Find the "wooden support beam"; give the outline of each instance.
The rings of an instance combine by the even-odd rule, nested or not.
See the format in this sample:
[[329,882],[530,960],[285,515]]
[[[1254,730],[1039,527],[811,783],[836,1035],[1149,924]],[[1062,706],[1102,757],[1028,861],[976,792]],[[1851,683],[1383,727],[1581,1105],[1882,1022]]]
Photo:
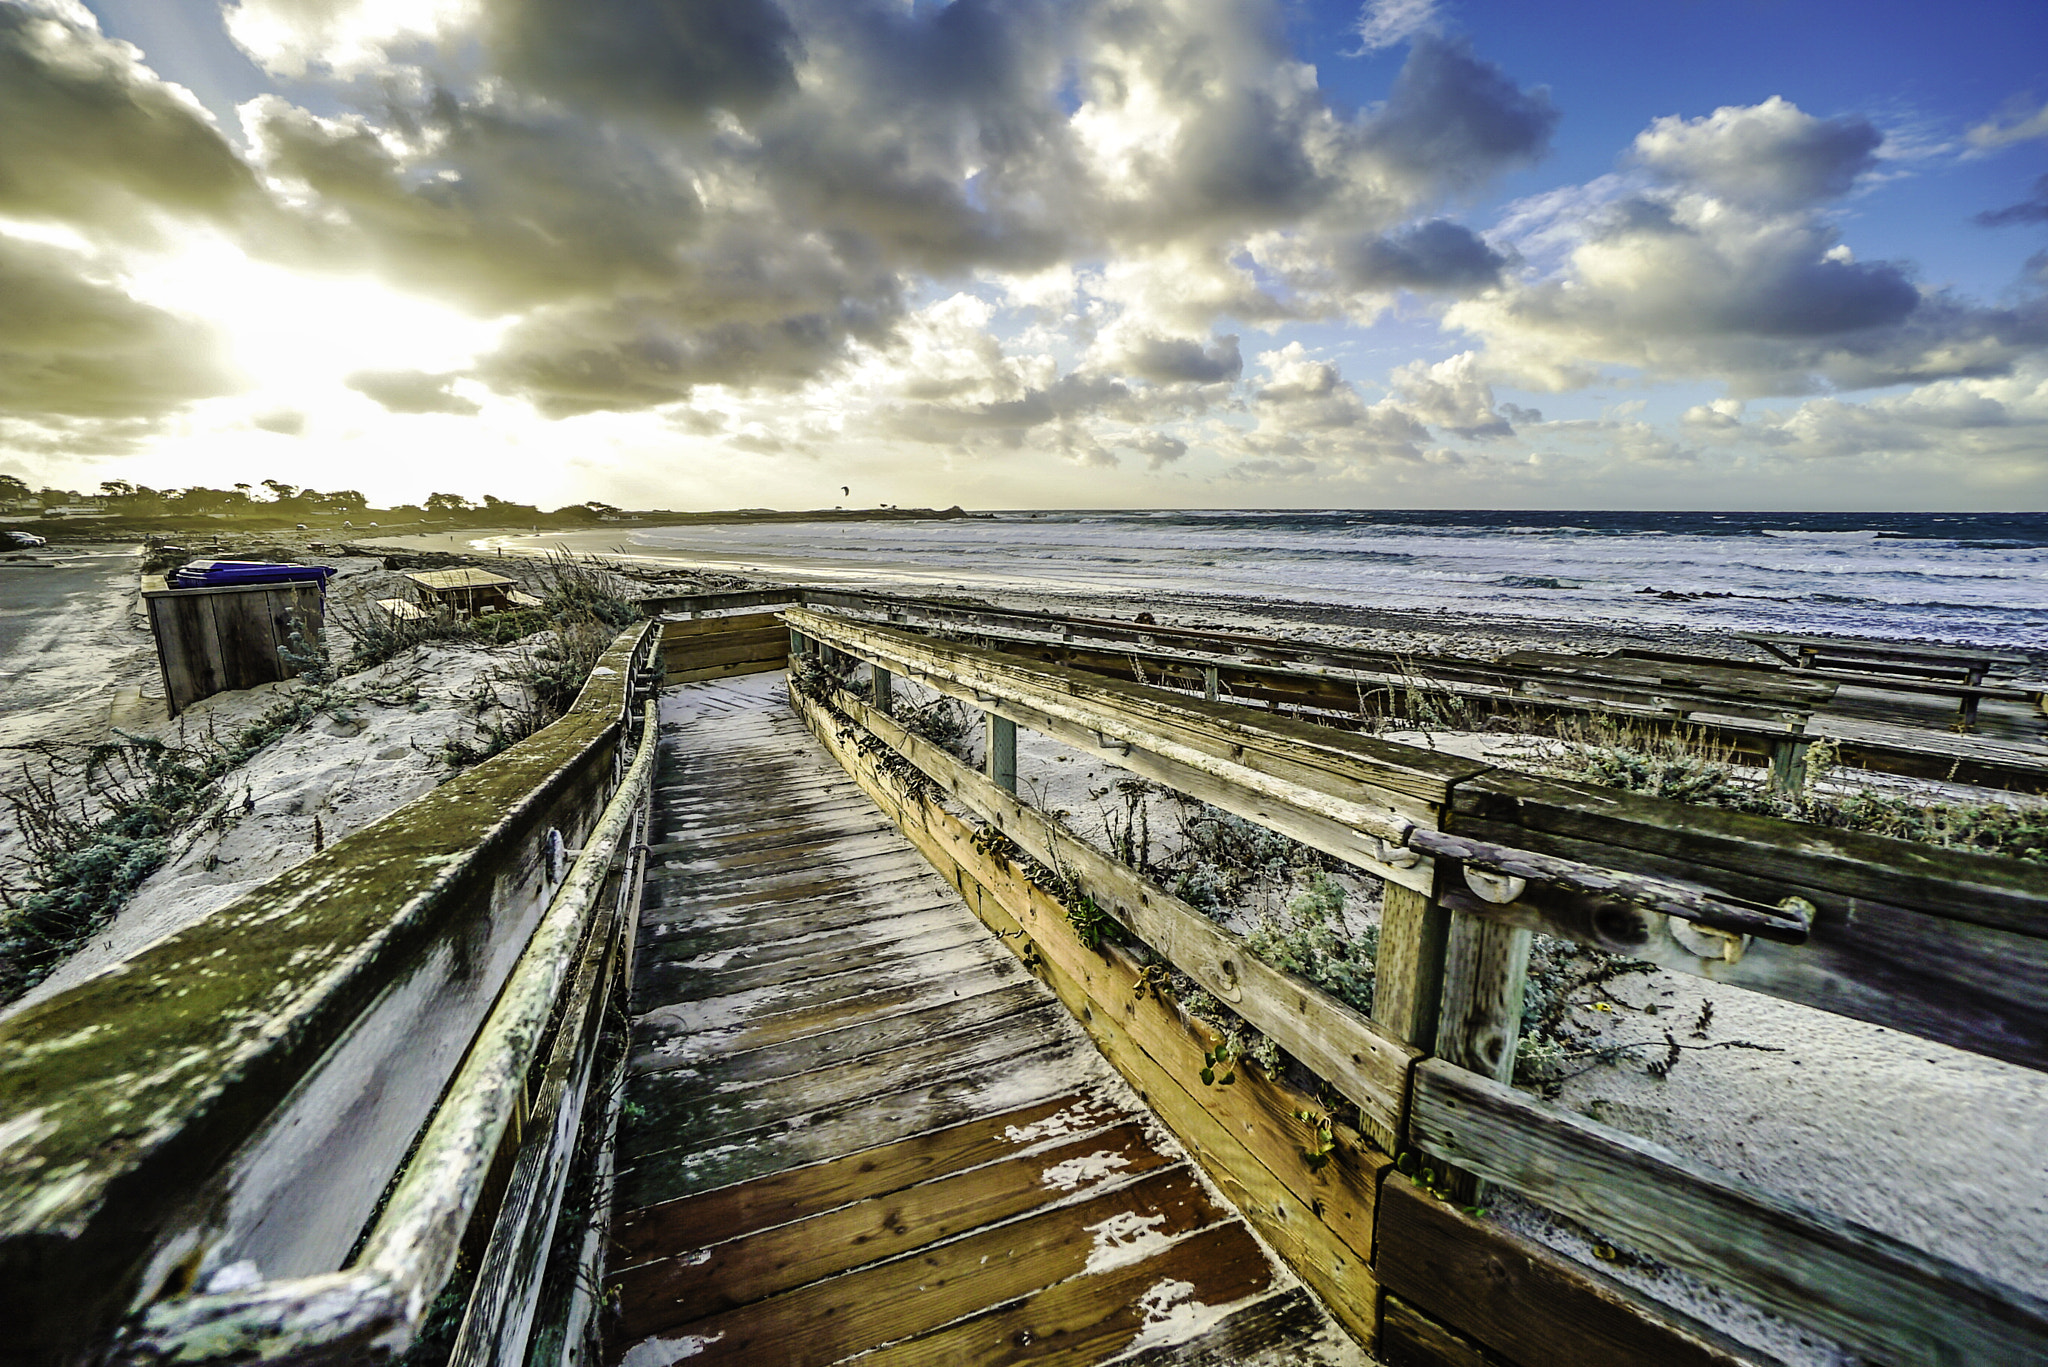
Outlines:
[[[1532,936],[1529,930],[1480,919],[1456,910],[1450,914],[1445,950],[1445,967],[1435,1044],[1436,1055],[1460,1067],[1505,1084],[1512,1082]],[[1484,1187],[1478,1176],[1455,1168],[1449,1176],[1454,1198],[1470,1205],[1484,1201]]]
[[1016,726],[1014,722],[993,712],[985,713],[986,753],[986,774],[997,787],[1014,795],[1017,789]]
[[1391,882],[1385,886],[1375,977],[1373,1019],[1396,1038],[1427,1054],[1435,1048],[1449,921],[1448,912],[1428,894]]
[[1503,1083],[1511,1082],[1532,936],[1527,929],[1495,923],[1459,912],[1451,914],[1445,952],[1445,968],[1435,1047],[1438,1058]]
[[893,677],[887,669],[874,664],[871,668],[872,703],[877,712],[884,716],[890,716],[893,712]]
[[1073,870],[1101,910],[1263,1032],[1358,1107],[1368,1135],[1391,1152],[1396,1145],[1405,1102],[1406,1078],[1417,1052],[1319,989],[1270,965],[1249,952],[1242,940],[1144,876],[1095,849],[950,755],[842,692],[836,704],[973,812],[1042,863]]
[[1801,1325],[1893,1367],[1933,1367],[2048,1361],[2048,1301],[1671,1151],[1657,1144],[1546,1105],[1535,1098],[1440,1060],[1427,1060],[1417,1067],[1411,1134],[1422,1151],[1510,1189]]
[[[1207,1172],[1352,1334],[1369,1345],[1376,1326],[1377,1289],[1370,1266],[1373,1197],[1391,1161],[1339,1122],[1334,1128],[1335,1150],[1320,1168],[1310,1169],[1302,1154],[1312,1135],[1291,1114],[1316,1102],[1246,1068],[1233,1086],[1204,1086],[1197,1081],[1205,1049],[1215,1048],[1219,1038],[1205,1025],[1189,1020],[1145,985],[1139,965],[1111,945],[1097,952],[1079,944],[1063,907],[1014,868],[976,847],[968,824],[933,804],[909,800],[878,764],[838,736],[838,722],[792,689],[792,699],[820,741],[964,897],[972,910],[1055,991],[1110,1061],[1134,1085]],[[986,795],[998,790],[963,765],[960,771]]]

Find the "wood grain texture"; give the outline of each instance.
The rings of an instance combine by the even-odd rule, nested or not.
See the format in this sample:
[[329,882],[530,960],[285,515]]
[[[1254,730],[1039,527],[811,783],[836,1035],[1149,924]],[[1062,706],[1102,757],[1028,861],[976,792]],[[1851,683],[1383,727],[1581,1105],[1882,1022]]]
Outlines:
[[1394,1037],[1425,1053],[1434,1049],[1441,996],[1446,942],[1449,924],[1448,913],[1428,893],[1390,883],[1385,887],[1375,975],[1373,1018]]
[[1445,966],[1435,1050],[1439,1058],[1504,1083],[1511,1080],[1520,1025],[1531,938],[1529,930],[1487,921],[1462,913],[1452,914],[1445,948]]
[[1403,1108],[1408,1069],[1417,1054],[1362,1015],[1311,984],[1265,963],[1245,947],[1243,940],[1119,861],[1113,860],[959,762],[956,758],[843,694],[839,703],[854,717],[969,808],[1047,866],[1071,868],[1096,901],[1150,947],[1261,1030],[1366,1112],[1369,1131],[1391,1150]]
[[1244,1225],[1233,1222],[1203,1230],[1146,1259],[1093,1274],[1068,1278],[1028,1297],[926,1335],[895,1344],[862,1359],[863,1367],[999,1367],[1028,1362],[1097,1363],[1129,1349],[1170,1301],[1198,1305],[1226,1305],[1260,1296],[1274,1286],[1275,1274]]
[[626,1212],[615,1231],[612,1269],[628,1269],[698,1249],[706,1241],[698,1231],[713,1231],[716,1238],[731,1239],[817,1215],[856,1202],[889,1194],[940,1176],[1007,1158],[1041,1141],[1044,1133],[1098,1133],[1123,1114],[1091,1091],[1071,1092],[1014,1108],[997,1110],[962,1122],[733,1185]]
[[1339,1124],[1334,1160],[1319,1172],[1309,1172],[1300,1148],[1308,1133],[1291,1112],[1315,1102],[1243,1071],[1235,1086],[1202,1087],[1197,1080],[1204,1051],[1216,1037],[1153,996],[1138,994],[1139,969],[1124,956],[1085,950],[1074,937],[1061,907],[1015,871],[976,849],[967,825],[939,808],[906,800],[890,778],[841,739],[808,699],[796,698],[814,732],[942,873],[958,886],[971,909],[1054,990],[1108,1059],[1132,1084],[1219,1186],[1355,1337],[1369,1342],[1375,1328],[1377,1290],[1369,1266],[1373,1195],[1388,1160]]
[[1902,1367],[1962,1367],[1966,1364],[2048,1361],[2048,1303],[1867,1229],[1747,1183],[1643,1140],[1541,1104],[1514,1089],[1434,1059],[1418,1067],[1411,1131],[1422,1150],[1508,1188],[1883,1362]]
[[1492,1367],[1503,1359],[1523,1367],[1578,1367],[1591,1363],[1641,1363],[1667,1367],[1744,1367],[1751,1360],[1726,1341],[1665,1308],[1648,1309],[1618,1286],[1539,1245],[1470,1216],[1424,1192],[1403,1176],[1390,1175],[1382,1191],[1378,1269],[1389,1294],[1381,1351],[1391,1367],[1400,1363],[1396,1343],[1411,1343],[1423,1361],[1448,1367]]
[[1150,1145],[1139,1123],[1131,1122],[1034,1153],[937,1176],[913,1186],[867,1197],[764,1231],[740,1234],[711,1223],[666,1225],[675,1255],[619,1273],[621,1337],[635,1339],[737,1307],[1039,1209],[1069,1196],[1075,1186],[1100,1187],[1103,1181],[1061,1184],[1060,1163],[1094,1162],[1118,1184],[1168,1166],[1174,1162]]
[[1520,828],[1532,843],[1546,833],[1683,859],[1703,882],[1722,872],[1760,877],[1826,905],[1842,906],[1844,898],[1864,898],[1928,915],[2048,938],[2048,867],[2009,858],[1628,794],[1596,786],[1497,772],[1460,784],[1450,829],[1466,831],[1465,818]]
[[1382,1299],[1381,1336],[1375,1353],[1383,1367],[1521,1367],[1494,1354],[1388,1292]]
[[1094,1230],[1107,1221],[1140,1222],[1167,1239],[1224,1222],[1228,1218],[1186,1170],[1166,1170],[1076,1204],[1043,1212],[687,1324],[688,1332],[704,1342],[692,1365],[775,1362],[780,1367],[821,1367],[867,1348],[926,1333],[966,1316],[1081,1273],[1096,1245]]

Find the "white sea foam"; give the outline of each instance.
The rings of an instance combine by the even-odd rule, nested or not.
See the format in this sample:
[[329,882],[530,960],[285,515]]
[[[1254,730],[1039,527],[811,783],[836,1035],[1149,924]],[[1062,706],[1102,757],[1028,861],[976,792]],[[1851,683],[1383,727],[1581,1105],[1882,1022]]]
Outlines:
[[1787,520],[1781,515],[1576,515],[1546,523],[1450,513],[1438,515],[1223,513],[1005,514],[989,519],[894,523],[752,524],[643,529],[634,535],[640,552],[729,570],[742,565],[761,573],[820,583],[1131,593],[1194,591],[1261,601],[1284,600],[1463,611],[1525,618],[1558,616],[1725,629],[1830,630],[1848,633],[1971,640],[1985,645],[2048,646],[2048,518],[1826,517]]

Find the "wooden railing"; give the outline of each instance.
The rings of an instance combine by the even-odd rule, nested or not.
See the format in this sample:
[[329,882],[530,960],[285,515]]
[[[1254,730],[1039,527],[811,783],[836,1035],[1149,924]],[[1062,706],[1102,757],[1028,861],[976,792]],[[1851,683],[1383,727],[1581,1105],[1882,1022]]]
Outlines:
[[[1532,928],[1905,1030],[2036,1068],[2048,1068],[2048,869],[2012,860],[1703,809],[1522,775],[1099,674],[798,607],[783,614],[806,654],[792,696],[813,730],[983,916],[1058,992],[1114,1061],[1353,1332],[1387,1352],[1433,1362],[1478,1361],[1476,1343],[1519,1363],[1746,1361],[1736,1347],[1663,1307],[1645,1306],[1584,1269],[1429,1196],[1406,1174],[1422,1161],[1439,1191],[1495,1182],[1883,1363],[2048,1362],[2048,1303],[1972,1271],[1509,1088]],[[1030,729],[1287,835],[1387,881],[1372,1020],[1252,956],[1240,939],[1019,799],[1002,723]],[[1227,1089],[1196,1080],[1216,1058],[1218,1035],[1161,1000],[1148,963],[1181,970],[1355,1107],[1356,1132],[1312,1098],[1245,1067]],[[979,774],[834,683],[856,661],[868,666],[880,701],[902,677],[980,709],[991,719],[989,772]],[[1122,942],[1090,947],[1094,916],[1114,918]],[[967,820],[920,796],[928,783],[958,802]]]
[[652,737],[653,624],[622,632],[563,719],[133,957],[0,1023],[0,1358],[40,1363],[372,1360],[404,1352],[434,1309],[464,1311],[454,1361],[544,1361],[594,1308],[587,1286],[597,1247],[558,1213],[598,1198],[616,1059],[600,1048],[629,964]]
[[[1813,714],[1836,685],[1764,669],[1708,671],[1740,681],[1740,686],[1672,687],[1653,682],[1570,677],[1516,663],[1280,641],[1238,633],[999,609],[905,596],[794,587],[650,599],[649,610],[682,617],[797,606],[827,610],[839,616],[970,639],[1014,654],[1115,677],[1137,676],[1206,697],[1313,711],[1331,725],[1368,724],[1414,697],[1478,720],[1499,713],[1521,716],[1616,716],[1645,731],[1679,731],[1743,762],[1770,767],[1773,786],[1793,790],[1801,783]],[[1846,765],[2033,793],[2048,792],[2048,765],[2016,748],[1948,735],[1919,737],[1896,727],[1890,740],[1859,732],[1835,737],[1836,761]]]

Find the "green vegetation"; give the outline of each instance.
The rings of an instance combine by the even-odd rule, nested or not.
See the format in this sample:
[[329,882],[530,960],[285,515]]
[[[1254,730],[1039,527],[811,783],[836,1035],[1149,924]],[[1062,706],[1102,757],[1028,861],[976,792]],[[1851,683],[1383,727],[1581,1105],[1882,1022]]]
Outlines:
[[167,858],[177,834],[197,823],[234,820],[223,780],[271,743],[323,713],[348,722],[365,699],[424,707],[415,690],[401,697],[350,687],[347,677],[430,641],[493,644],[526,638],[534,644],[514,659],[481,675],[471,701],[479,716],[471,734],[448,741],[442,759],[457,769],[494,755],[565,714],[622,624],[639,616],[638,606],[615,591],[603,572],[565,558],[547,564],[537,575],[543,607],[467,620],[439,617],[408,623],[392,622],[381,613],[336,613],[354,643],[346,665],[333,661],[324,640],[295,625],[282,652],[302,682],[242,732],[223,740],[210,728],[176,741],[125,733],[79,753],[49,746],[0,793],[0,804],[23,835],[25,853],[16,860],[17,885],[0,885],[0,1002],[20,996],[96,933]]
[[1339,1000],[1369,1015],[1372,1009],[1379,927],[1373,924],[1356,933],[1346,928],[1343,918],[1346,891],[1325,872],[1312,871],[1303,890],[1288,902],[1284,918],[1263,917],[1245,938],[1251,951],[1276,967],[1308,979]]
[[0,799],[25,839],[26,854],[17,858],[26,893],[0,891],[0,1002],[19,997],[85,943],[165,860],[177,833],[200,820],[231,820],[220,781],[276,739],[343,701],[329,690],[317,688],[287,696],[233,739],[223,742],[209,731],[184,744],[116,731],[114,740],[87,748],[81,757],[45,749],[41,773],[24,770],[13,786],[0,790]]
[[1835,767],[1833,745],[1822,740],[1807,747],[1805,787],[1796,797],[1769,792],[1762,771],[1736,766],[1728,754],[1694,732],[1656,734],[1602,720],[1580,728],[1549,768],[1555,776],[1644,795],[2003,856],[2048,863],[2048,809],[1996,802],[1972,803],[1862,791],[1844,794],[1828,790],[1823,783]]

